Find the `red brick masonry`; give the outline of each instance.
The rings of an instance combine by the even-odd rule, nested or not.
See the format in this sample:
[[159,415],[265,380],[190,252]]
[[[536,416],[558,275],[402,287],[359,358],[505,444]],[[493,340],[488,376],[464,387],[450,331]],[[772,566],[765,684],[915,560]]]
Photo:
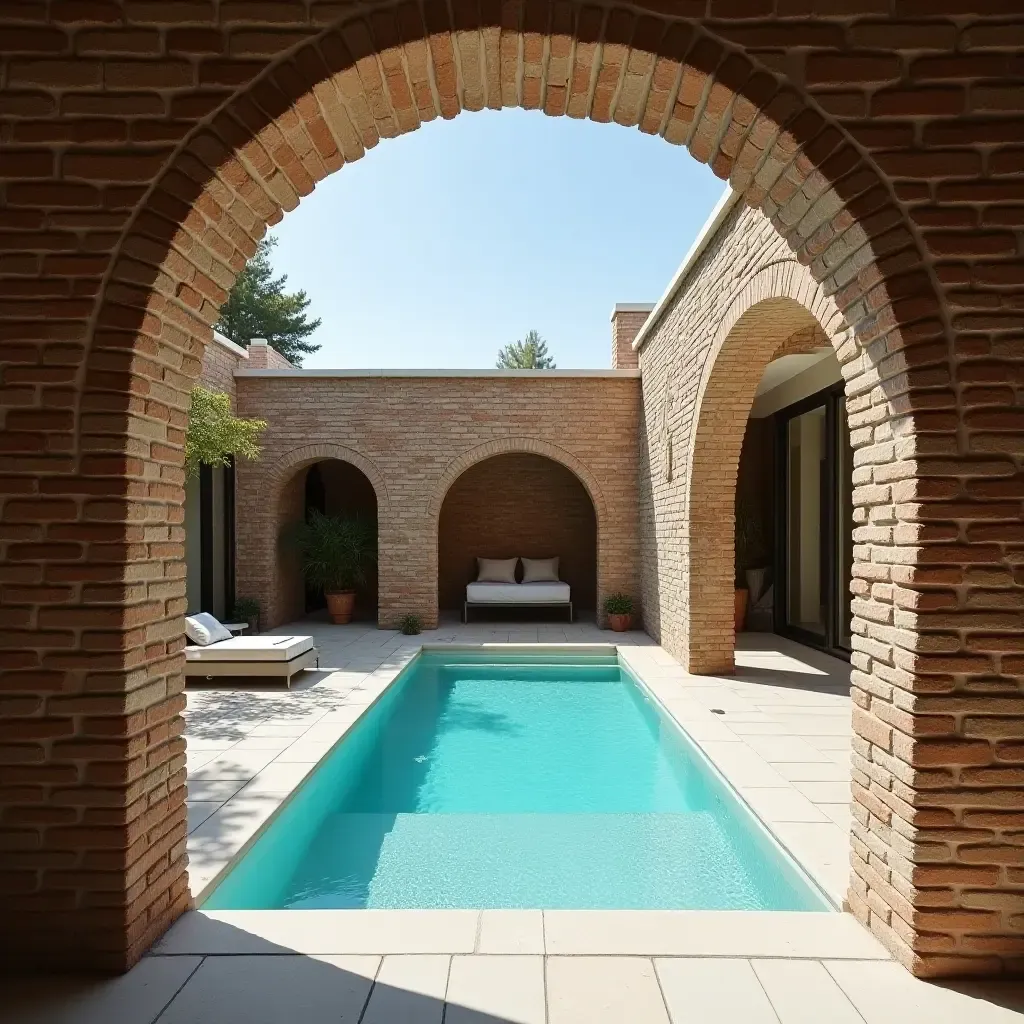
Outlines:
[[[639,595],[639,555],[637,541],[637,438],[640,389],[636,371],[579,377],[560,373],[472,373],[459,376],[324,374],[308,371],[283,375],[242,371],[236,381],[240,415],[258,415],[268,420],[261,461],[237,467],[237,585],[239,592],[265,595],[264,608],[271,625],[288,621],[302,612],[289,573],[282,571],[277,540],[284,525],[302,516],[302,470],[325,457],[347,460],[365,473],[377,491],[379,543],[379,617],[382,625],[393,625],[406,613],[418,614],[429,625],[438,621],[438,525],[443,500],[465,471],[497,454],[530,453],[533,459],[516,462],[520,471],[553,459],[571,476],[541,470],[541,476],[571,489],[572,510],[538,508],[538,529],[559,514],[575,516],[582,487],[596,512],[596,583],[582,589],[591,606],[604,594],[620,589]],[[567,552],[570,567],[584,558]]]
[[[0,502],[0,665],[0,962],[121,968],[133,962],[187,903],[184,844],[182,444],[189,399],[220,304],[258,239],[322,179],[385,139],[463,110],[516,106],[637,127],[686,148],[739,191],[834,304],[850,334],[840,344],[857,449],[856,880],[850,904],[913,970],[930,974],[1020,968],[1024,952],[1020,829],[1024,579],[1020,576],[1024,247],[1024,71],[1019,0],[764,0],[676,0],[671,4],[586,6],[551,0],[441,4],[174,0],[11,0],[0,7]],[[645,356],[644,433],[651,472],[640,474],[647,609],[675,651],[721,663],[728,628],[690,612],[717,609],[715,576],[684,573],[723,492],[703,487],[722,460],[715,419],[733,393],[726,450],[749,385],[737,340],[762,338],[738,306],[713,347],[680,343],[682,380],[698,379],[704,395],[668,403],[666,450],[648,391],[666,387],[669,352]],[[446,421],[428,385],[400,384],[387,397],[391,414],[363,434],[396,513],[388,543],[417,578],[390,582],[389,615],[434,601],[433,520],[463,443],[499,446],[518,436],[564,446],[554,414],[537,424],[453,407]],[[638,570],[627,502],[614,499],[618,444],[636,451],[634,433],[615,440],[602,400],[581,398],[566,383],[553,401],[601,431],[574,457],[600,483],[610,527],[599,525],[600,586],[630,586]],[[389,423],[418,416],[423,401],[423,455],[398,467],[386,462]],[[652,609],[651,551],[670,552],[680,572]],[[772,296],[770,272],[743,302]],[[489,403],[512,398],[512,385],[490,385]]]

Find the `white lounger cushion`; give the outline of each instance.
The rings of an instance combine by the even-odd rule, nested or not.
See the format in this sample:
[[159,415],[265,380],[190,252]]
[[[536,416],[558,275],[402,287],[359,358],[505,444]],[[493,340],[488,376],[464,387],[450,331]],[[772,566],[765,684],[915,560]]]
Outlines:
[[262,661],[287,662],[310,650],[313,646],[315,640],[310,636],[288,636],[264,635],[252,637],[234,637],[206,647],[186,646],[185,651],[186,661]]
[[553,604],[570,602],[570,585],[563,582],[554,582],[511,584],[481,582],[467,584],[466,599],[469,604],[483,604],[488,603],[514,605],[519,604]]

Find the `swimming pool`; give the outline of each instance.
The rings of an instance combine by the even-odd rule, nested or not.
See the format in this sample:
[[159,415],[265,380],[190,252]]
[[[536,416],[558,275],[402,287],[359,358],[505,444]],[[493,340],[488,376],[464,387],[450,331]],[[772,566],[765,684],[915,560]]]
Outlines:
[[495,655],[492,651],[453,650],[422,652],[311,775],[204,903],[207,909],[444,908],[829,910],[828,903],[687,738],[613,654],[553,653]]

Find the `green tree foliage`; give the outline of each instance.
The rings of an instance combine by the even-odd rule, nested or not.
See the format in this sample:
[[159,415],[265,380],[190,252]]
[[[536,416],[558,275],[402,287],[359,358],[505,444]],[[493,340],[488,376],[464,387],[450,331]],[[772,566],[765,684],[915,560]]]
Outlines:
[[185,466],[187,476],[192,477],[198,472],[200,465],[223,466],[228,464],[233,454],[251,460],[258,460],[261,450],[257,443],[259,435],[268,425],[262,420],[240,418],[233,415],[229,395],[197,386],[192,389],[189,422],[185,443]]
[[287,275],[274,278],[269,257],[278,239],[268,237],[259,242],[256,252],[238,276],[227,300],[221,310],[217,330],[239,345],[248,345],[253,338],[262,338],[295,365],[300,366],[305,355],[318,351],[320,347],[304,340],[321,326],[321,319],[309,320],[306,312],[311,302],[304,291],[286,293]]
[[553,359],[548,353],[547,344],[540,336],[536,330],[530,330],[524,340],[511,343],[500,350],[496,365],[500,369],[555,369],[556,365]]

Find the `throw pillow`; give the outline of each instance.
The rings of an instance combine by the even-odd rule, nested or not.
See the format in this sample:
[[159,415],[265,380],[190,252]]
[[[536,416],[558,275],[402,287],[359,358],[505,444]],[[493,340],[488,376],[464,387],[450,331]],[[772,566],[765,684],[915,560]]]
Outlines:
[[534,559],[523,557],[522,561],[523,565],[523,583],[552,582],[559,582],[558,572],[559,558],[555,557],[544,559]]
[[501,559],[477,558],[478,570],[477,582],[490,582],[516,584],[515,574],[519,558]]
[[203,612],[186,617],[186,635],[191,642],[198,646],[205,646],[232,638],[230,631],[211,614]]

